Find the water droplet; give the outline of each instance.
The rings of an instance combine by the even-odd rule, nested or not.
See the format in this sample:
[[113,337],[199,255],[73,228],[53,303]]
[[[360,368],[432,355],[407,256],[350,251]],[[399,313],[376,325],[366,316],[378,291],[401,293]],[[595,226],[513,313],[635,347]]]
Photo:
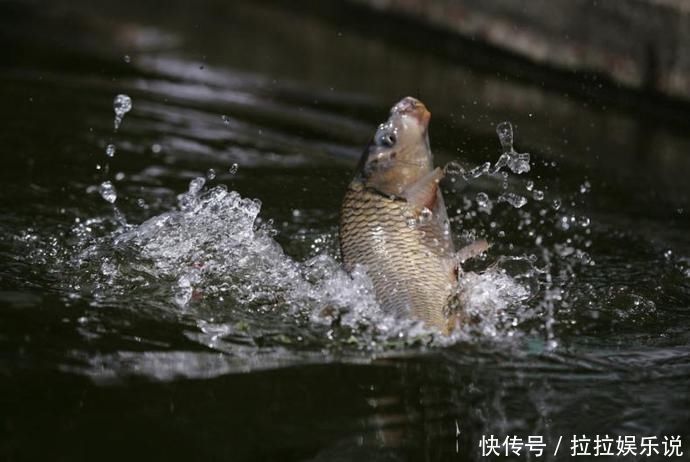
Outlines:
[[591,183],[590,185],[589,181],[586,181],[581,185],[580,186],[580,193],[584,194],[590,191],[591,189]]
[[225,125],[229,125],[230,123],[230,118],[226,115],[222,115],[221,118],[223,122]]
[[197,195],[201,190],[205,184],[206,183],[206,179],[202,177],[197,177],[190,181],[188,192],[189,194],[193,195]]
[[528,180],[525,185],[526,190],[528,191],[532,191],[534,187],[534,183],[532,180]]
[[122,172],[117,172],[115,176],[116,181],[121,181],[125,179],[125,174]]
[[513,140],[513,131],[511,123],[506,121],[499,123],[496,127],[496,132],[499,138],[500,143],[505,153],[512,150]]
[[533,198],[538,201],[540,201],[544,199],[544,192],[540,190],[535,189],[534,191],[533,189]]
[[489,203],[489,198],[487,194],[483,192],[479,192],[476,196],[476,201],[479,207],[487,207]]
[[485,162],[485,163],[474,168],[465,173],[463,177],[465,180],[478,178],[483,175],[489,172],[491,168],[491,162]]
[[233,175],[236,174],[239,168],[239,166],[237,163],[233,163],[231,167],[229,169],[229,173]]
[[131,59],[129,55],[125,55],[124,54],[123,59],[125,63],[130,63],[131,61]]
[[207,180],[210,180],[208,181],[215,179],[216,175],[216,173],[214,169],[208,169],[206,175]]
[[116,148],[114,144],[109,144],[106,146],[106,150],[105,152],[107,156],[113,158],[116,152]]
[[418,219],[419,224],[424,224],[430,222],[433,216],[433,212],[429,209],[425,207],[421,211],[419,216]]
[[124,115],[132,109],[132,100],[128,95],[124,94],[118,94],[114,99],[113,104],[113,108],[115,113],[114,128],[117,131],[122,122]]
[[579,225],[584,228],[588,227],[590,224],[590,218],[586,216],[581,216],[580,218],[579,216],[578,223]]
[[117,193],[113,184],[109,181],[105,181],[100,184],[99,191],[101,197],[110,203],[114,203],[117,198]]
[[151,147],[151,151],[156,154],[157,154],[161,152],[162,148],[160,144],[153,144]]
[[464,175],[465,171],[465,169],[458,162],[452,161],[446,164],[444,168],[444,173],[447,175]]
[[561,200],[559,199],[554,199],[552,203],[552,208],[553,206],[554,210],[559,210],[561,206]]
[[516,208],[520,208],[524,206],[527,202],[526,198],[520,195],[513,193],[505,193],[498,197],[499,202],[507,202],[511,205]]

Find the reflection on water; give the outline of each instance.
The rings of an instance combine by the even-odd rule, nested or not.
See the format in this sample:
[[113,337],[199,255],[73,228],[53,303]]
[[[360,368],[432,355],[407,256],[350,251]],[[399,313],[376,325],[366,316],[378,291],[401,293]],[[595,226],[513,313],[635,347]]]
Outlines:
[[[296,14],[277,5],[208,1],[193,10],[175,2],[164,12],[143,4],[38,8],[28,4],[0,3],[0,40],[10,52],[0,67],[3,158],[0,269],[0,395],[7,396],[0,453],[10,459],[45,458],[44,450],[73,460],[110,446],[118,459],[134,449],[154,457],[295,460],[470,460],[478,458],[481,435],[542,435],[550,446],[560,435],[682,435],[688,444],[690,249],[688,238],[688,135],[670,125],[510,79],[503,73],[492,75],[353,31],[347,25]],[[458,244],[484,237],[494,244],[487,257],[466,263],[461,295],[475,321],[444,339],[411,321],[395,320],[378,309],[365,274],[347,275],[340,269],[336,234],[339,203],[361,149],[392,103],[408,93],[422,98],[432,111],[431,139],[438,165],[447,165],[446,201]]]

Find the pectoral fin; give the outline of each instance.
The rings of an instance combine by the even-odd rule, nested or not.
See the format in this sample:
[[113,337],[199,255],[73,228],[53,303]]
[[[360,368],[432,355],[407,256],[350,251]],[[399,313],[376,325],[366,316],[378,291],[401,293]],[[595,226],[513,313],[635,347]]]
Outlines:
[[430,210],[434,210],[438,196],[439,181],[444,177],[443,171],[438,167],[427,174],[408,187],[402,194],[411,206],[420,211],[426,208]]
[[462,263],[467,260],[475,257],[486,251],[490,248],[490,244],[484,239],[480,239],[464,247],[457,252],[457,256],[458,260]]

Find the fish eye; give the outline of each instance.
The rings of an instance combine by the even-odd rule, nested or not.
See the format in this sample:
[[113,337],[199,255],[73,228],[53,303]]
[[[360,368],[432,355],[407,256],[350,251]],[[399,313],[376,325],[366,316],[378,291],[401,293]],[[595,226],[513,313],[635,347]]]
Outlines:
[[379,146],[389,147],[393,147],[397,141],[397,137],[395,133],[391,130],[383,130],[376,134],[376,144]]

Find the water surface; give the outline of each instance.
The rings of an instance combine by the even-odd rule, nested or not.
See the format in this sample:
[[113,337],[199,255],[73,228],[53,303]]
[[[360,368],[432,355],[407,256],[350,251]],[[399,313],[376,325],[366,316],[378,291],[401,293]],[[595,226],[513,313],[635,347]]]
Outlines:
[[[206,1],[191,9],[180,1],[162,9],[131,2],[46,7],[36,3],[0,2],[0,42],[8,52],[0,65],[1,150],[0,275],[0,452],[5,460],[160,458],[180,460],[478,460],[481,436],[542,435],[553,460],[568,459],[571,435],[681,436],[687,458],[690,414],[690,341],[689,132],[681,122],[573,96],[513,76],[510,69],[482,70],[353,26],[357,18],[327,19],[271,3]],[[364,274],[347,275],[340,269],[337,242],[338,207],[361,150],[395,101],[408,94],[422,99],[432,111],[431,139],[438,166],[453,162],[444,193],[458,246],[483,236],[494,244],[487,256],[467,264],[462,295],[479,321],[445,339],[411,321],[394,320],[377,307]],[[516,152],[530,154],[529,171],[518,174],[506,166],[492,175],[502,151],[495,126],[511,121]],[[133,102],[115,130],[114,100],[124,94]],[[560,436],[564,444],[556,458],[551,455]]]

